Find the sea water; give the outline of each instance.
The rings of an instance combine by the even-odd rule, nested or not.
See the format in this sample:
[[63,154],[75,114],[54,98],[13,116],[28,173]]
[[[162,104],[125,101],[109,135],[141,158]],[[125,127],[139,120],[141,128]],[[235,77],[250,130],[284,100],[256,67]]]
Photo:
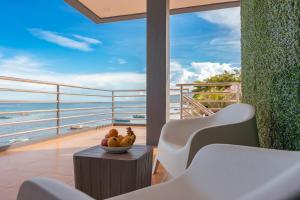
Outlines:
[[[106,109],[81,110],[67,111],[60,111],[60,117],[66,117],[70,116],[94,114],[107,113],[102,115],[64,119],[60,119],[60,126],[85,122],[90,121],[99,120],[99,121],[83,125],[93,127],[111,124],[112,120],[106,120],[102,121],[101,119],[112,118],[111,109],[112,103],[103,102],[103,103],[60,103],[60,109],[84,108],[99,107]],[[52,120],[50,121],[36,122],[20,124],[0,126],[0,135],[13,134],[19,132],[41,129],[49,127],[56,127],[56,120]],[[26,113],[25,112],[20,114],[10,114],[0,115],[0,124],[44,119],[56,118],[57,112],[48,112]],[[56,109],[56,104],[54,103],[0,103],[0,112],[28,111],[35,110],[49,110]],[[47,130],[11,136],[0,138],[0,146],[4,146],[9,144],[53,136],[57,134],[57,129],[50,129],[52,130]],[[115,108],[114,112],[146,113],[146,109],[144,108]],[[116,102],[115,107],[121,106],[126,107],[126,106],[145,107],[145,102]],[[135,114],[123,114],[121,115],[115,114],[115,118],[132,118],[136,117]],[[131,120],[130,123],[140,124],[144,124],[146,123],[145,119],[138,118]],[[60,134],[64,134],[70,132],[70,127],[59,128]]]

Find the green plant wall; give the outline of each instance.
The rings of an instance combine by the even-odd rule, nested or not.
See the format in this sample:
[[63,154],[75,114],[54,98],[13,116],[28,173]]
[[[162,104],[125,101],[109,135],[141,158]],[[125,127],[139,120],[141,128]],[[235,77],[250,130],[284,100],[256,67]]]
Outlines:
[[294,150],[300,150],[300,0],[241,0],[242,40],[242,83],[243,101],[250,104],[255,105],[257,114],[257,122],[261,146],[271,148]]

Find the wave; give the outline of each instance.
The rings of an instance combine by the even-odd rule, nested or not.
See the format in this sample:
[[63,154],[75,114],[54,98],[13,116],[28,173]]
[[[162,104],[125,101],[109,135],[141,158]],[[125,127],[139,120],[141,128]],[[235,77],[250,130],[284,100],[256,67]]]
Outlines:
[[0,116],[0,119],[12,119],[12,117],[4,116]]

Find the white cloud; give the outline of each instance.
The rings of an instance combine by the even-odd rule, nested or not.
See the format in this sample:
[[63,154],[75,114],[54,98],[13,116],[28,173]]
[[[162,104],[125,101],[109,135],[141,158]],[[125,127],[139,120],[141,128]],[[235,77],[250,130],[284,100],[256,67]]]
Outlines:
[[195,72],[191,71],[186,68],[183,67],[179,62],[173,61],[170,64],[170,75],[171,85],[174,86],[179,83],[190,83],[197,79],[197,75]]
[[195,72],[198,76],[198,80],[203,80],[215,75],[221,74],[225,71],[232,73],[233,73],[235,69],[240,69],[236,67],[234,67],[230,64],[226,63],[222,63],[204,62],[192,62],[191,65]]
[[[26,55],[18,55],[10,58],[5,57],[0,60],[0,75],[4,76],[21,77],[31,79],[37,79],[46,81],[61,82],[78,85],[82,85],[90,87],[96,87],[102,89],[128,89],[133,88],[137,89],[141,88],[145,88],[145,82],[146,76],[144,73],[126,72],[121,72],[85,74],[81,74],[71,73],[67,74],[55,72],[47,70],[44,63]],[[233,72],[234,70],[239,68],[235,67],[230,64],[226,63],[202,62],[191,62],[188,66],[184,66],[176,61],[172,61],[170,65],[171,70],[170,73],[170,77],[172,85],[179,83],[190,83],[196,80],[203,80],[217,74],[221,74],[225,71]],[[126,85],[122,84],[126,81]]]
[[76,34],[72,35],[76,38],[86,42],[90,44],[101,44],[102,42],[96,39],[92,38],[79,35]]
[[96,88],[103,89],[141,89],[145,88],[145,81],[146,79],[145,74],[141,73],[129,72],[95,73],[91,74],[81,74],[71,73],[67,74],[50,71],[46,69],[44,64],[31,57],[23,55],[12,57],[0,59],[0,76],[7,76],[23,78],[37,80],[54,82],[70,84],[79,85]]
[[229,33],[223,36],[215,38],[214,39],[210,41],[210,45],[217,46],[230,46],[234,48],[240,48],[240,32],[241,27],[240,14],[240,7],[237,7],[233,8],[229,8],[210,11],[206,11],[197,13],[197,16],[213,24],[215,24],[225,28],[229,29]]
[[240,30],[241,25],[240,18],[240,7],[237,7],[233,8],[229,8],[216,10],[208,11],[201,12],[197,13],[197,16],[211,23],[216,24],[221,26],[226,27],[234,31],[235,31],[239,32]]
[[117,72],[112,73],[108,73],[88,74],[75,75],[73,74],[69,75],[66,77],[70,77],[72,81],[72,83],[80,84],[88,86],[90,86],[102,89],[141,89],[145,88],[145,81],[146,79],[145,74],[132,72]]
[[2,58],[0,61],[0,68],[1,74],[9,74],[15,72],[16,72],[19,74],[25,74],[36,73],[40,72],[40,67],[42,64],[42,63],[27,56],[22,55],[18,55],[10,58]]
[[224,73],[224,71],[232,72],[233,74],[234,70],[239,69],[240,68],[234,67],[230,64],[226,63],[202,62],[192,62],[188,67],[184,66],[178,62],[172,60],[171,65],[171,85],[175,85],[179,83],[191,83],[197,80],[203,80],[208,78],[212,76]]
[[[70,84],[102,89],[144,89],[146,84],[146,73],[124,72],[116,72],[98,73],[88,74],[64,73],[54,72],[46,69],[46,64],[32,57],[25,55],[17,55],[13,57],[4,57],[0,59],[0,76],[7,76],[37,80],[53,82]],[[239,69],[230,64],[224,63],[202,62],[193,62],[186,66],[176,61],[171,61],[171,71],[170,75],[171,83],[171,87],[173,87],[179,83],[191,83],[197,80],[203,80],[211,76],[223,73],[225,70],[231,72],[235,69]],[[20,84],[16,82],[6,82],[0,81],[0,87],[5,87],[20,88],[24,88],[53,91],[53,86]],[[39,95],[40,98],[34,97],[20,93],[18,96],[10,96],[10,98],[21,99],[35,98],[36,99],[44,99],[46,95]],[[5,95],[1,95],[0,99],[6,99]]]
[[73,35],[76,40],[65,36],[62,36],[62,34],[50,31],[39,29],[34,29],[29,29],[30,34],[31,33],[35,36],[43,40],[56,44],[60,46],[88,52],[88,51],[92,51],[94,49],[90,46],[93,45],[102,43],[100,41],[95,39],[82,36],[78,35]]
[[126,64],[127,64],[127,61],[126,60],[122,58],[118,58],[117,61],[117,63],[121,65]]
[[229,36],[222,37],[218,37],[213,39],[209,42],[210,45],[215,46],[230,46],[234,48],[240,48],[241,44],[240,39],[239,37],[231,36],[231,34],[227,35]]

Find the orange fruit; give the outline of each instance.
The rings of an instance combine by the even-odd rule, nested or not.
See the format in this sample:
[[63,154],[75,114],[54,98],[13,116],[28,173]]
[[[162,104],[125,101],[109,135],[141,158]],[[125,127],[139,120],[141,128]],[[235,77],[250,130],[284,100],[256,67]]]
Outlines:
[[111,129],[107,135],[104,137],[108,138],[113,137],[117,137],[118,135],[118,131],[115,129]]

